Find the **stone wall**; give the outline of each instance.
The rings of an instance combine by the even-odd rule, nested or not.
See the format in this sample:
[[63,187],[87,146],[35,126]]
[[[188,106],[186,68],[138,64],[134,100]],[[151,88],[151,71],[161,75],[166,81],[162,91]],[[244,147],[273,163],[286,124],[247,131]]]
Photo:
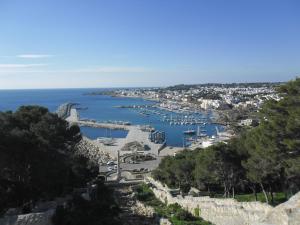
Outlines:
[[239,202],[233,199],[221,199],[206,197],[196,197],[188,196],[184,197],[180,196],[173,197],[169,192],[169,188],[156,181],[152,178],[148,177],[146,182],[150,182],[153,186],[152,190],[157,198],[164,202],[171,204],[177,203],[191,213],[195,215],[195,211],[199,211],[202,218],[217,225],[300,225],[300,192],[287,202],[274,208],[267,204],[258,202]]
[[19,215],[11,216],[7,216],[3,218],[0,218],[0,225],[52,225],[51,220],[52,215],[54,214],[54,210],[48,210],[48,211],[40,213],[34,213]]
[[254,225],[300,225],[300,192],[297,193],[297,194],[292,197],[286,202],[282,204],[279,205],[272,210],[262,219],[260,220],[263,221]]

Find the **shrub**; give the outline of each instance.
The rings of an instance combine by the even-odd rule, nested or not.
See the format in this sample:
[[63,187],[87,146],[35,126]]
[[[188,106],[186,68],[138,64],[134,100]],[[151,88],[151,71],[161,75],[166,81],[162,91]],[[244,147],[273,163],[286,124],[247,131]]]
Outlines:
[[199,207],[198,207],[194,209],[194,214],[196,217],[200,217],[200,211]]

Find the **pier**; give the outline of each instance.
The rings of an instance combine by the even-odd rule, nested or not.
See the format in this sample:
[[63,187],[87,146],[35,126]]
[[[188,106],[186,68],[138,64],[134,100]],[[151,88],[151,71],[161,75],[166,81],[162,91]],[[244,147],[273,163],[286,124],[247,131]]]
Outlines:
[[78,105],[77,103],[66,103],[61,105],[60,105],[56,111],[56,114],[61,118],[65,119],[69,117],[70,116],[72,107]]
[[111,145],[106,145],[105,143],[98,140],[90,140],[93,144],[101,148],[105,152],[106,152],[112,156],[112,158],[116,158],[118,150],[122,150],[120,152],[121,155],[127,154],[132,152],[132,150],[126,150],[126,146],[131,143],[136,142],[143,146],[147,146],[147,150],[144,151],[145,154],[152,154],[158,156],[159,154],[159,150],[163,148],[163,144],[151,142],[149,139],[149,133],[151,132],[144,128],[146,126],[132,125],[127,125],[108,123],[103,123],[95,121],[87,120],[81,120],[79,114],[75,108],[71,108],[69,116],[65,119],[71,124],[76,124],[79,126],[84,126],[97,128],[116,129],[126,130],[129,132],[125,138],[112,138],[113,141]]
[[76,124],[79,126],[84,126],[98,128],[117,129],[130,130],[130,126],[131,128],[132,126],[124,124],[105,123],[89,120],[81,120],[77,110],[78,109],[72,108],[70,110],[69,116],[65,120],[72,124]]

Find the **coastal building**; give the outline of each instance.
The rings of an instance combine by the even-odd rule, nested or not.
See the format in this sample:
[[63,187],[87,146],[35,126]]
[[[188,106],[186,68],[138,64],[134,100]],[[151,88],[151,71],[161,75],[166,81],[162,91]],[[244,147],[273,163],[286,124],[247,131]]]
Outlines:
[[200,98],[199,100],[198,98],[198,102],[201,102],[200,107],[205,110],[213,108],[213,109],[217,109],[221,106],[221,102],[218,100],[208,99],[204,99]]
[[153,131],[149,133],[149,139],[150,141],[155,143],[158,144],[162,144],[164,143],[166,139],[165,132],[161,131]]
[[239,125],[244,126],[251,126],[253,124],[253,120],[249,118],[248,119],[242,120],[240,121]]

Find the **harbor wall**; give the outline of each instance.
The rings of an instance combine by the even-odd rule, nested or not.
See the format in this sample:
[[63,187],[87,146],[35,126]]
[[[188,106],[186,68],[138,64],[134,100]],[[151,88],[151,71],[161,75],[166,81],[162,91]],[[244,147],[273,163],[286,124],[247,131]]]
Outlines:
[[145,180],[151,183],[153,192],[158,199],[167,204],[173,204],[177,203],[185,209],[194,215],[199,214],[204,219],[211,222],[216,225],[300,225],[300,192],[287,202],[280,205],[275,208],[267,204],[259,202],[239,202],[234,199],[220,199],[207,197],[177,196],[173,197],[169,192],[169,188],[154,180],[154,179],[150,177]]
[[75,103],[65,103],[61,105],[60,105],[56,111],[57,115],[61,118],[65,119],[70,116],[71,110],[73,106],[78,105]]

